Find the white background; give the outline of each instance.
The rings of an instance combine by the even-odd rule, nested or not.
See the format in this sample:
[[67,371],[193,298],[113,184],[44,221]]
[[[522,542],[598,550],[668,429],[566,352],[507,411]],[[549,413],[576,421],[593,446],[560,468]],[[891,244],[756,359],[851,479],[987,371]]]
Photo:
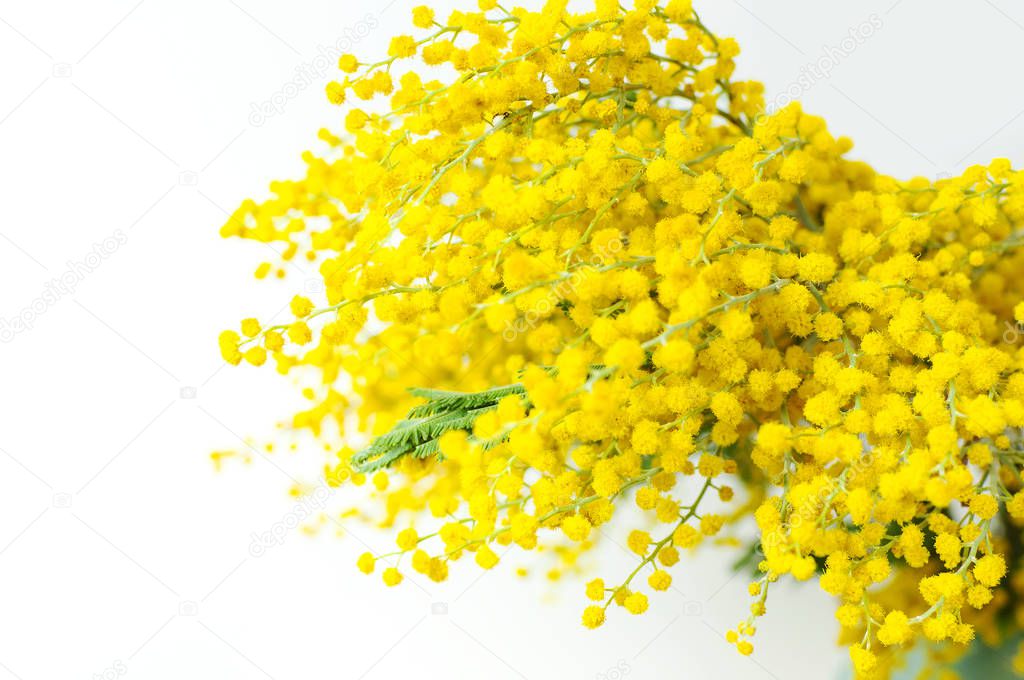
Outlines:
[[[244,316],[272,317],[307,277],[296,267],[284,284],[254,284],[249,274],[270,253],[263,245],[218,239],[225,213],[247,196],[262,197],[268,180],[300,172],[299,152],[313,144],[317,128],[341,119],[321,94],[326,75],[257,126],[250,122],[251,105],[280,97],[298,69],[370,16],[378,26],[354,47],[363,56],[383,55],[390,34],[407,31],[410,2],[223,0],[56,2],[3,1],[0,13],[0,319],[14,318],[41,296],[50,282],[119,230],[128,239],[58,300],[37,306],[33,327],[0,347],[0,677],[27,680],[106,677],[306,680],[310,678],[829,678],[842,665],[830,600],[813,586],[777,589],[757,635],[755,656],[742,659],[721,638],[748,608],[744,577],[731,578],[728,552],[706,551],[676,568],[676,589],[653,599],[650,613],[634,619],[617,610],[597,633],[578,627],[584,576],[566,577],[560,584],[514,578],[512,553],[491,573],[460,563],[449,584],[409,583],[392,590],[353,569],[359,552],[390,550],[390,536],[357,521],[328,525],[313,539],[296,532],[258,558],[249,555],[250,536],[288,518],[290,477],[312,478],[308,458],[283,452],[214,474],[207,454],[273,436],[274,424],[301,403],[286,381],[269,370],[221,369],[215,334]],[[1009,0],[862,2],[707,0],[696,5],[712,28],[741,39],[741,74],[765,80],[769,95],[785,91],[809,65],[875,14],[882,25],[850,54],[832,60],[831,74],[801,91],[806,109],[826,116],[833,131],[856,139],[854,154],[897,176],[937,176],[1004,154],[1020,167],[1024,141],[1024,108],[1017,82],[1024,32],[1024,8]],[[612,541],[589,561],[606,577],[627,572],[633,561]]]

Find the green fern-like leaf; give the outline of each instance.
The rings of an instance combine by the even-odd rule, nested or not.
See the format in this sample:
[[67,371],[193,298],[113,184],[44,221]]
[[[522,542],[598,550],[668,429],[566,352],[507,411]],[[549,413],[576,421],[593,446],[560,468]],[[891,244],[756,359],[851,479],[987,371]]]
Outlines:
[[446,391],[423,388],[410,388],[410,393],[414,396],[426,399],[426,403],[413,408],[407,416],[411,418],[419,418],[438,413],[472,409],[495,405],[503,398],[510,395],[521,395],[526,392],[520,384],[515,384],[495,388],[475,393],[469,393]]
[[[409,410],[406,418],[399,422],[388,432],[375,439],[370,446],[354,455],[350,461],[354,470],[364,473],[372,473],[391,466],[407,455],[421,460],[433,456],[441,460],[438,441],[445,433],[457,430],[471,432],[476,419],[485,413],[495,409],[500,400],[511,395],[525,396],[523,385],[513,384],[473,393],[448,391],[425,388],[411,388],[410,393],[427,401]],[[488,450],[505,440],[503,435],[479,443]]]

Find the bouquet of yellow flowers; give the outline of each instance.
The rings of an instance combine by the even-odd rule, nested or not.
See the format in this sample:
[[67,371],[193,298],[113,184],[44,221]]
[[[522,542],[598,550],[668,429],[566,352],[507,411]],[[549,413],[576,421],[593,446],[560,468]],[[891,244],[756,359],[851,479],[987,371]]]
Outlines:
[[[294,427],[371,439],[358,451],[343,447],[325,466],[331,485],[370,482],[391,526],[401,523],[396,552],[410,569],[441,581],[462,557],[490,570],[507,549],[570,545],[569,556],[591,548],[600,527],[631,504],[650,517],[628,537],[638,565],[631,573],[587,583],[583,625],[599,627],[615,608],[641,615],[688,550],[757,522],[751,616],[727,634],[741,654],[751,654],[755,624],[777,579],[814,580],[838,601],[836,612],[857,678],[886,678],[912,645],[961,650],[977,636],[994,645],[1021,629],[1024,427],[1024,356],[1014,344],[1023,315],[1024,176],[1002,158],[951,179],[900,181],[844,157],[853,145],[795,104],[767,111],[761,83],[733,80],[737,41],[712,34],[687,0],[637,0],[631,9],[603,0],[586,14],[569,13],[566,0],[550,0],[537,12],[480,0],[478,9],[440,18],[427,6],[412,12],[418,35],[394,37],[387,58],[370,64],[345,54],[326,97],[346,109],[343,132],[321,131],[322,154],[305,153],[305,177],[271,184],[271,199],[241,204],[221,233],[283,245],[283,259],[302,258],[319,267],[323,299],[294,298],[288,323],[265,325],[253,318],[219,337],[224,359],[319,375],[316,405],[294,416]],[[385,113],[365,112],[347,102],[388,97]],[[366,553],[357,566],[370,574],[383,556]],[[394,566],[382,570],[385,584],[399,584],[403,573]]]

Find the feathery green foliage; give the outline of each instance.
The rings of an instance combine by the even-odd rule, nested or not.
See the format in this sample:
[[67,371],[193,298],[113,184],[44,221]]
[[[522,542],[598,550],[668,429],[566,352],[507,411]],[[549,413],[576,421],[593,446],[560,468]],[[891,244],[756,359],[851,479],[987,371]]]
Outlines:
[[[438,443],[439,438],[449,431],[460,430],[471,432],[476,419],[481,415],[496,408],[499,401],[509,395],[526,395],[522,385],[514,384],[472,393],[446,391],[424,388],[411,388],[410,393],[427,401],[416,406],[388,432],[375,439],[370,446],[351,457],[352,468],[357,472],[370,473],[389,467],[408,454],[420,460],[434,454],[441,461]],[[487,449],[503,441],[503,437],[497,437],[480,443]]]

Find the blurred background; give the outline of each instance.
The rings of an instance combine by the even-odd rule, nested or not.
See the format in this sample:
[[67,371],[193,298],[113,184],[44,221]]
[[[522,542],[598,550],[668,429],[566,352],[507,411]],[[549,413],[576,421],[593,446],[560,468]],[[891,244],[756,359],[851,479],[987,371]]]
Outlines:
[[[287,489],[315,477],[321,452],[308,447],[266,455],[257,447],[275,434],[276,423],[303,404],[297,390],[272,371],[224,367],[216,348],[216,334],[246,316],[271,319],[315,274],[293,264],[283,282],[253,283],[255,265],[277,256],[264,244],[220,240],[217,229],[242,199],[265,197],[268,181],[301,172],[300,151],[315,147],[318,127],[339,127],[344,112],[326,103],[322,87],[335,76],[338,51],[379,57],[393,34],[410,31],[413,0],[180,0],[2,2],[0,12],[0,478],[0,679],[105,678],[453,678],[830,678],[845,664],[829,599],[814,586],[775,589],[750,658],[738,656],[722,634],[747,615],[746,578],[730,571],[736,552],[706,550],[675,568],[675,586],[636,619],[619,612],[594,633],[578,626],[587,572],[548,582],[541,566],[509,556],[491,573],[460,563],[443,586],[413,578],[394,590],[355,571],[358,554],[391,550],[392,536],[354,519],[313,520],[316,533],[294,528],[319,512],[319,499],[298,503]],[[694,1],[711,29],[740,39],[740,76],[764,80],[768,100],[781,105],[795,97],[857,143],[852,154],[893,175],[939,177],[1000,155],[1022,165],[1024,104],[1011,80],[1024,38],[1024,7],[1009,0]],[[614,531],[582,568],[606,575],[626,573],[633,565]],[[226,448],[248,454],[216,473],[209,453]],[[440,16],[468,2],[430,2]],[[332,504],[352,505],[360,496],[345,491]],[[513,574],[520,564],[535,574],[524,581]]]

